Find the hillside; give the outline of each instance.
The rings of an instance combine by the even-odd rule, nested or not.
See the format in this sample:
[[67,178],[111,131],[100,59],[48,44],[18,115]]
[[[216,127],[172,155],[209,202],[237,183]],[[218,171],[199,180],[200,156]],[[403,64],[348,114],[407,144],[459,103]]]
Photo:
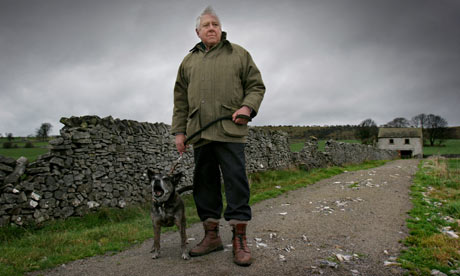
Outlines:
[[[339,140],[358,140],[355,136],[355,131],[358,126],[352,125],[322,126],[293,126],[290,125],[286,126],[261,126],[255,127],[267,130],[278,130],[283,131],[288,133],[289,137],[293,140],[303,140],[313,136],[321,140],[326,140],[330,139]],[[460,126],[455,127],[449,127],[445,139],[460,139]]]

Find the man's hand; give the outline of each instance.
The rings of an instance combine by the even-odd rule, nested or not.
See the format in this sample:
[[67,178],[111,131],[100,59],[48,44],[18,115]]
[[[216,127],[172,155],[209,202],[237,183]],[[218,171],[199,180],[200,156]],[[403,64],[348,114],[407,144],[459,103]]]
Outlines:
[[239,118],[235,118],[239,115],[245,115],[249,117],[250,117],[251,111],[250,107],[244,106],[242,107],[233,113],[232,117],[232,121],[236,124],[246,125],[249,121],[247,119]]
[[184,143],[186,139],[186,136],[183,134],[176,134],[175,137],[175,141],[176,147],[178,151],[181,155],[185,152],[186,152],[187,148],[187,147]]

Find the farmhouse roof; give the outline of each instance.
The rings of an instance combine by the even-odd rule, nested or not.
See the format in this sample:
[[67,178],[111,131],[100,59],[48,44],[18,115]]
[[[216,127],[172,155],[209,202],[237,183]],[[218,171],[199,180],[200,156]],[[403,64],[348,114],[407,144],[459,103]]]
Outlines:
[[378,137],[379,138],[417,138],[422,137],[422,129],[420,128],[379,128]]

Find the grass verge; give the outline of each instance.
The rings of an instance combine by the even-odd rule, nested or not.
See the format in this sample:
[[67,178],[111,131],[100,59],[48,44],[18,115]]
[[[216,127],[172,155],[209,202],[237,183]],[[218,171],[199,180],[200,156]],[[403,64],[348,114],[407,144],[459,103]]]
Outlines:
[[408,269],[412,275],[431,275],[432,270],[436,269],[448,275],[459,275],[454,271],[460,269],[460,240],[449,236],[447,232],[458,233],[460,229],[460,159],[447,159],[434,158],[425,160],[420,163],[419,170],[415,176],[414,183],[410,190],[414,207],[409,213],[411,217],[407,221],[410,234],[404,242],[408,249],[403,251],[400,257],[400,261],[404,268]]
[[[147,239],[152,238],[153,234],[149,211],[149,204],[142,206],[123,209],[103,209],[82,217],[72,217],[65,220],[59,220],[46,223],[40,227],[23,227],[11,226],[0,228],[0,275],[22,275],[26,272],[51,268],[61,264],[82,258],[124,250],[135,244],[139,244]],[[347,171],[353,171],[375,167],[382,165],[387,161],[373,161],[362,164],[343,167],[333,167],[308,171],[297,169],[261,172],[249,175],[251,186],[251,195],[250,204],[278,196],[288,191],[294,190]],[[183,195],[186,207],[187,225],[199,222],[192,195]],[[170,228],[163,228],[163,231],[177,230],[175,226]]]

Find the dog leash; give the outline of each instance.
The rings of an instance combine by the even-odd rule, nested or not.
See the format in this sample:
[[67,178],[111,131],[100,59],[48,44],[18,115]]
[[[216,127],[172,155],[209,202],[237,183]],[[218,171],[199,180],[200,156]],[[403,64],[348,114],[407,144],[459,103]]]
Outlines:
[[[223,116],[216,119],[210,122],[200,129],[188,137],[187,138],[184,143],[185,146],[189,141],[208,128],[217,122],[225,120],[231,120],[234,118],[230,115],[226,116]],[[251,117],[246,115],[240,114],[236,116],[236,118],[245,119],[249,121],[251,121]]]
[[[208,128],[212,125],[220,121],[227,120],[231,120],[233,119],[232,115],[226,115],[228,116],[223,116],[216,119],[208,123],[197,131],[185,139],[184,144],[185,146],[189,141]],[[172,175],[175,169],[178,165],[182,158],[182,154],[180,156],[172,167],[168,175]],[[250,116],[240,114],[236,116],[236,118],[245,119],[249,121],[251,121],[252,120]]]

